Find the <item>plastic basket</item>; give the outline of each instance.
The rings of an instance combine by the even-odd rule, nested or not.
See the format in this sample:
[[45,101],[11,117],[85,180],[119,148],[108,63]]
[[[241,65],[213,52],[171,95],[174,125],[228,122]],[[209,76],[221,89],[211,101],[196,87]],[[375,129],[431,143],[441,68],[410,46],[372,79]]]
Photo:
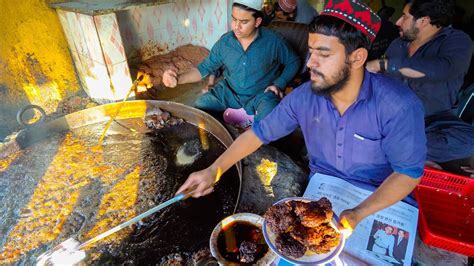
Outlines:
[[423,242],[428,245],[465,255],[470,257],[474,257],[474,179],[468,177],[460,176],[437,170],[425,169],[424,174],[420,183],[415,190],[415,196],[419,205],[419,220],[418,227],[420,236]]

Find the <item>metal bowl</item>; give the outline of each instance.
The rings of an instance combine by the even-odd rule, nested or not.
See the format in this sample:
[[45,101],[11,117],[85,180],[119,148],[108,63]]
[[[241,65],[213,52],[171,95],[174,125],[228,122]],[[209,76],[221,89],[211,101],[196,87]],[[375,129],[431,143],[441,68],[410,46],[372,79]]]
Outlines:
[[[227,217],[217,224],[212,233],[210,239],[210,250],[213,257],[218,261],[219,265],[240,265],[237,263],[226,260],[219,251],[218,246],[218,238],[219,234],[224,226],[232,222],[241,221],[250,223],[261,229],[262,229],[264,218],[259,215],[251,213],[238,213]],[[276,258],[277,256],[269,247],[267,252],[262,258],[257,261],[252,264],[254,265],[270,265]]]

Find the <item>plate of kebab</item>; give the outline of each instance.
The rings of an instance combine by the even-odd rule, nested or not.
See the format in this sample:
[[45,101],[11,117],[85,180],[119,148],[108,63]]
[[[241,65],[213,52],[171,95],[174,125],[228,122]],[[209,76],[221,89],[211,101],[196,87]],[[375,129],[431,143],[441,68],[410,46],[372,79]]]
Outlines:
[[318,200],[300,197],[291,197],[279,201],[267,210],[264,216],[264,221],[262,229],[265,240],[270,248],[283,259],[291,263],[298,264],[324,264],[333,260],[339,255],[343,248],[345,243],[345,239],[342,233],[336,227],[338,217],[333,213],[331,201],[324,197]]

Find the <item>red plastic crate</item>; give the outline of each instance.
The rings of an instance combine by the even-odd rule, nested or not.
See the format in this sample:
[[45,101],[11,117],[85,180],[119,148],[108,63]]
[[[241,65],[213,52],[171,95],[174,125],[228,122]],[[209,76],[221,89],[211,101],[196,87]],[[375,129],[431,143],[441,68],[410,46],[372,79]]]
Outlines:
[[425,168],[424,174],[420,183],[415,190],[415,196],[419,205],[419,220],[418,227],[420,236],[423,242],[429,245],[465,255],[470,257],[474,257],[474,179],[468,177],[460,176],[442,171]]

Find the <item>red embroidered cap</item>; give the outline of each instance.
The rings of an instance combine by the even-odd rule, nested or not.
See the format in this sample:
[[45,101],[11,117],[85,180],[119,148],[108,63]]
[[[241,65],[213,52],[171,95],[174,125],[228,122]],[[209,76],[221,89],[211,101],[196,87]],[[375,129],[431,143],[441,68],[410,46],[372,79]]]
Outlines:
[[357,0],[329,0],[327,4],[323,10],[319,15],[333,16],[345,21],[355,27],[368,37],[373,42],[381,26],[381,20],[379,16],[364,3]]

